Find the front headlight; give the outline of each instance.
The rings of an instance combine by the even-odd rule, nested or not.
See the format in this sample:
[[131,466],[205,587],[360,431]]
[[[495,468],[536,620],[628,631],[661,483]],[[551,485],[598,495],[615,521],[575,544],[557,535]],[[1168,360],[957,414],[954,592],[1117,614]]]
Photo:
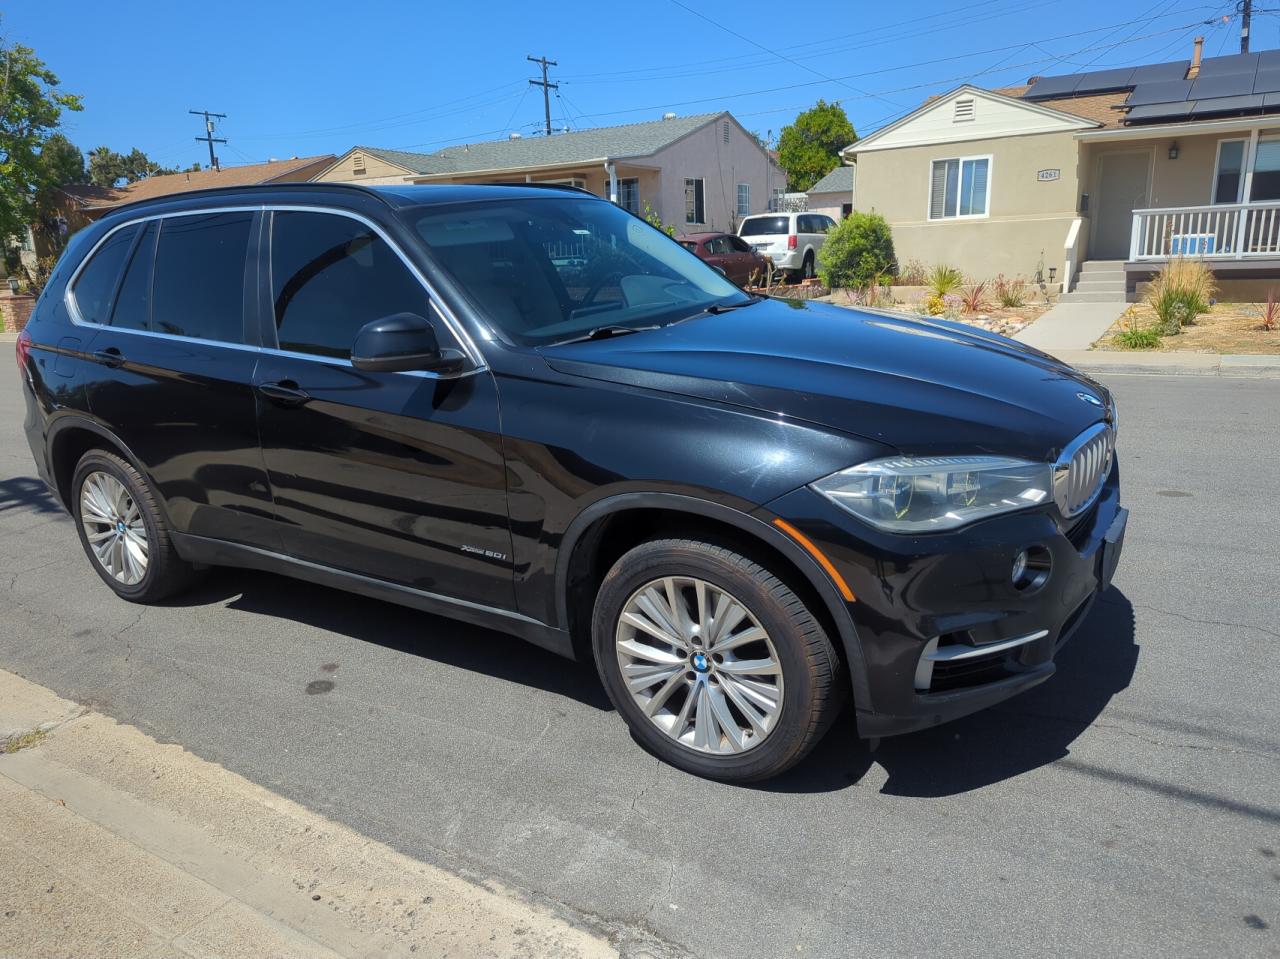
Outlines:
[[880,529],[897,533],[924,533],[946,531],[996,515],[1037,506],[1052,498],[1051,465],[1006,457],[986,456],[951,456],[947,457],[895,457],[877,460],[846,469],[813,483],[812,487],[836,504]]

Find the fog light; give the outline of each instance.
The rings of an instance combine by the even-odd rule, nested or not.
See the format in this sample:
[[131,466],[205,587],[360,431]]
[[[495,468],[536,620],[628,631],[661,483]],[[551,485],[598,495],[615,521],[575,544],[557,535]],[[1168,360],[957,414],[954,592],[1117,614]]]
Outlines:
[[1033,592],[1040,589],[1049,580],[1052,564],[1051,554],[1045,547],[1037,545],[1019,551],[1013,559],[1011,569],[1011,582],[1015,590],[1024,593]]

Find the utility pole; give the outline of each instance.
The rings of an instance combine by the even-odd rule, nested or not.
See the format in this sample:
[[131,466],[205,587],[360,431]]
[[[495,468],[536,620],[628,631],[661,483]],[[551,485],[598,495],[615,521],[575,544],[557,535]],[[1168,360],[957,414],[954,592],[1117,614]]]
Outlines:
[[1252,7],[1252,0],[1241,0],[1237,4],[1237,11],[1241,16],[1240,48],[1240,52],[1244,54],[1249,52],[1249,41]]
[[220,169],[218,160],[214,152],[214,143],[226,143],[226,138],[217,138],[213,136],[214,128],[213,118],[227,118],[224,114],[198,110],[188,110],[190,114],[204,116],[206,134],[202,137],[195,137],[197,141],[206,142],[208,146],[210,167],[215,170]]
[[543,89],[545,118],[545,132],[548,137],[552,135],[551,119],[549,101],[549,93],[551,89],[558,89],[558,83],[548,82],[548,66],[559,66],[555,60],[548,60],[544,57],[535,58],[527,55],[527,60],[541,65],[542,80],[529,80],[530,85],[541,86]]

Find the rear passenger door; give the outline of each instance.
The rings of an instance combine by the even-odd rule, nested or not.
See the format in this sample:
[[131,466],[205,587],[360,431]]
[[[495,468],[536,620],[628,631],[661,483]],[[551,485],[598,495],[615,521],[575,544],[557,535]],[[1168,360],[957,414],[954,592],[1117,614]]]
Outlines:
[[352,367],[349,352],[362,325],[398,312],[414,313],[432,320],[444,346],[458,346],[426,288],[382,232],[365,219],[333,212],[278,210],[273,213],[262,295],[264,354],[257,376],[259,428],[285,549],[297,559],[488,606],[514,610],[510,539],[496,387],[487,370],[451,379],[424,372],[369,373]]
[[279,550],[268,486],[257,435],[252,382],[258,351],[251,293],[256,287],[256,247],[260,216],[253,211],[212,211],[158,217],[120,228],[108,235],[70,286],[78,322],[95,330],[88,348],[93,361],[85,379],[89,412],[122,439],[145,468],[176,532]]

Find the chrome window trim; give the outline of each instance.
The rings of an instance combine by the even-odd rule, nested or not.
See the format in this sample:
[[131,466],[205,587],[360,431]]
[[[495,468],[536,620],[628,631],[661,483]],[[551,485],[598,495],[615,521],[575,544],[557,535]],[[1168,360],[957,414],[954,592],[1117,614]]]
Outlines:
[[131,330],[85,320],[75,300],[74,289],[80,275],[104,243],[119,230],[156,220],[176,217],[240,212],[263,213],[280,211],[322,213],[347,217],[365,225],[387,244],[428,294],[433,309],[462,347],[473,367],[462,373],[446,377],[432,371],[407,371],[407,375],[431,378],[457,378],[486,371],[488,367],[481,352],[469,333],[426,277],[382,227],[362,214],[336,207],[317,205],[264,203],[260,204],[205,207],[140,215],[120,222],[105,233],[79,262],[65,285],[63,301],[73,325],[96,330],[107,329],[115,332],[154,337],[177,342],[184,342],[254,351],[322,362],[336,362],[350,366],[350,360],[247,344],[188,337],[146,330]]

